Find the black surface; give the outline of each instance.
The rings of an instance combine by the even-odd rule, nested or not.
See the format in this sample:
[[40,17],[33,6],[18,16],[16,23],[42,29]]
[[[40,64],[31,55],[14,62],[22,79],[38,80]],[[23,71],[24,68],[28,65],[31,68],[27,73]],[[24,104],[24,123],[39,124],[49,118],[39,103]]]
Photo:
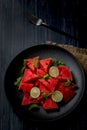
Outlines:
[[[18,117],[13,110],[7,99],[4,88],[4,82],[5,74],[9,64],[13,60],[15,56],[25,49],[26,49],[34,45],[38,45],[45,42],[46,41],[53,41],[61,44],[64,43],[70,44],[79,47],[83,47],[87,48],[87,44],[83,42],[78,42],[66,36],[63,36],[46,28],[42,27],[36,27],[36,26],[29,23],[25,16],[25,14],[26,10],[40,17],[46,22],[51,25],[66,32],[84,39],[87,40],[87,12],[86,1],[84,0],[58,0],[57,3],[53,0],[0,0],[0,130],[31,130],[36,129],[34,130],[39,130],[39,128],[34,126],[34,124],[32,127],[30,122],[25,122],[22,120],[18,118]],[[56,122],[51,128],[50,126],[51,122],[46,128],[43,123],[40,129],[52,129],[75,130],[86,130],[87,128],[87,89],[85,89],[85,93],[81,103],[79,105],[77,110],[64,120],[59,122]]]
[[[37,121],[39,122],[43,122],[54,121],[64,117],[65,116],[66,116],[76,108],[76,107],[79,103],[83,95],[85,87],[85,77],[84,72],[81,66],[75,57],[70,53],[64,49],[60,47],[57,47],[52,45],[48,45],[42,44],[44,45],[40,45],[34,46],[25,50],[15,57],[9,66],[7,70],[7,72],[5,78],[5,88],[7,96],[14,108],[21,117],[27,120]],[[24,107],[21,106],[22,96],[21,98],[21,93],[19,93],[16,86],[14,86],[14,82],[16,81],[17,77],[21,76],[20,75],[20,71],[22,67],[23,63],[23,60],[29,58],[34,57],[36,56],[40,56],[41,60],[43,58],[54,57],[58,59],[58,60],[62,60],[70,69],[73,74],[74,79],[76,84],[77,84],[78,88],[79,89],[75,92],[77,93],[73,100],[68,103],[62,107],[61,107],[59,111],[50,112],[46,112],[44,109],[40,108],[39,110],[35,111],[30,111]]]

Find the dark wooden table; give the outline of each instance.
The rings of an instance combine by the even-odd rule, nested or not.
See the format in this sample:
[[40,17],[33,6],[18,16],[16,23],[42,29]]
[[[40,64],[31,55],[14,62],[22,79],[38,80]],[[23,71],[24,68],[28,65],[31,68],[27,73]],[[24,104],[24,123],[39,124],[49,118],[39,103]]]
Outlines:
[[[82,47],[87,48],[87,43],[82,41],[75,41],[75,40],[68,37],[52,31],[51,30],[41,26],[37,27],[29,22],[25,15],[27,11],[41,18],[46,22],[51,25],[68,33],[77,37],[79,37],[84,40],[87,40],[87,18],[86,20],[87,14],[87,10],[86,3],[85,1],[75,0],[59,0],[57,3],[53,0],[0,0],[0,130],[29,130],[50,129],[54,129],[55,127],[59,129],[70,130],[87,130],[87,101],[79,108],[71,123],[70,123],[69,119],[64,125],[58,123],[54,126],[50,128],[50,125],[43,128],[44,124],[41,128],[31,126],[29,123],[26,123],[17,116],[10,105],[5,93],[4,86],[4,77],[8,66],[14,57],[18,54],[25,49],[35,45],[41,44],[47,41],[53,41],[60,44],[64,43],[74,45],[78,47]],[[84,96],[87,97],[87,95]]]

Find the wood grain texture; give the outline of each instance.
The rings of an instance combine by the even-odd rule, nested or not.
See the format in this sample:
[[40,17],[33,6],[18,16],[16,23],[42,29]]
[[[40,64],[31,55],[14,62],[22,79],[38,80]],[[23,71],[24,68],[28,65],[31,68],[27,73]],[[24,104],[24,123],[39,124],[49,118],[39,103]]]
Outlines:
[[[82,47],[87,48],[87,44],[77,42],[74,40],[67,37],[61,35],[46,28],[42,27],[37,27],[33,25],[26,19],[25,15],[26,11],[28,11],[40,17],[46,22],[60,29],[76,36],[78,36],[82,37],[86,39],[86,35],[82,36],[82,32],[83,30],[81,27],[82,22],[78,24],[78,20],[75,14],[75,7],[77,7],[81,9],[81,1],[79,7],[79,0],[71,0],[71,4],[68,0],[60,0],[56,2],[58,3],[54,3],[54,0],[4,0],[0,0],[0,130],[36,130],[43,129],[43,126],[40,128],[34,126],[31,126],[30,122],[27,123],[20,119],[19,118],[15,113],[8,100],[5,93],[4,86],[4,79],[7,68],[10,63],[15,56],[25,49],[29,47],[43,43],[46,41],[53,41],[57,43],[62,44],[64,43],[68,45],[74,45],[78,47]],[[71,123],[70,122],[64,126],[60,123],[59,127],[55,126],[58,128],[60,127],[61,128],[65,130],[86,130],[87,128],[87,101],[84,100],[84,102],[81,106],[77,113],[76,112],[76,120]],[[86,16],[83,16],[86,10],[84,9],[84,5],[82,5],[83,9],[83,13],[80,11],[82,13],[81,15],[84,20]],[[44,125],[44,129],[52,129],[49,127],[45,127]]]

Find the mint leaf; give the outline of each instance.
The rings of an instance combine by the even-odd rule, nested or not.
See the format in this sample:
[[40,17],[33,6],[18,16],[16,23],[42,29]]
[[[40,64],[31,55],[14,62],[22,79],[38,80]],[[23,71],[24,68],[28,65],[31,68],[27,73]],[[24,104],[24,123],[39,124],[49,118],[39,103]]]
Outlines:
[[49,75],[47,74],[43,76],[44,79],[49,77]]
[[61,61],[58,61],[57,64],[60,65],[65,65],[65,63]]
[[48,74],[45,75],[41,77],[44,79],[49,78],[53,78]]
[[20,82],[22,78],[21,76],[19,77],[18,77],[14,83],[15,86],[19,86],[20,84]]
[[53,63],[56,64],[57,64],[58,60],[56,58],[52,58]]
[[73,83],[68,79],[67,80],[64,84],[64,86],[68,86]]
[[24,59],[23,63],[23,67],[21,69],[21,73],[23,73],[26,68],[26,59]]
[[39,108],[39,105],[37,104],[31,104],[28,109],[31,110],[34,108]]
[[46,99],[52,94],[50,93],[48,94],[44,93],[41,95]]
[[65,63],[61,61],[56,59],[57,58],[52,58],[54,64],[57,65],[65,65]]

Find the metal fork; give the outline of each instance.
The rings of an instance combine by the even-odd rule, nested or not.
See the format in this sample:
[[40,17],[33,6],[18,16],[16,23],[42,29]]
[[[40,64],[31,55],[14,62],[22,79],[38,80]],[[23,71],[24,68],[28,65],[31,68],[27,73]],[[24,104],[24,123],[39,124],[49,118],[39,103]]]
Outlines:
[[38,26],[43,26],[50,29],[55,32],[59,33],[60,34],[68,37],[80,42],[83,41],[81,42],[86,42],[87,45],[87,41],[85,41],[82,39],[76,37],[70,34],[58,29],[59,28],[55,28],[55,27],[44,22],[43,21],[42,19],[30,14],[31,13],[27,13],[27,17],[29,21],[30,22],[35,25]]

